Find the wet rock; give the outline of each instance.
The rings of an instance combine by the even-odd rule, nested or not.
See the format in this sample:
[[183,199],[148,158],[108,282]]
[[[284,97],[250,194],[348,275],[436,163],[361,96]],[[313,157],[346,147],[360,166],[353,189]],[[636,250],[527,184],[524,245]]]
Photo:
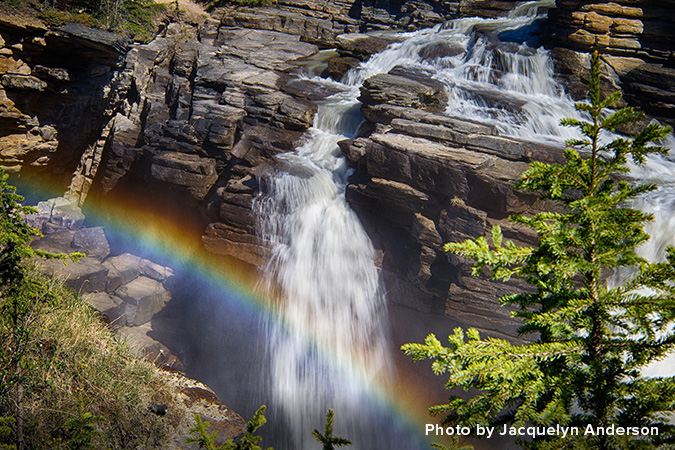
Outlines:
[[250,264],[260,267],[265,261],[269,251],[259,237],[252,233],[246,230],[223,223],[217,222],[208,225],[202,238],[202,243],[207,251],[217,254],[228,255]]
[[348,34],[343,34],[336,37],[338,48],[338,52],[343,56],[349,56],[362,60],[366,59],[371,55],[381,52],[393,41],[378,37],[360,33],[352,33]]
[[427,44],[421,48],[418,53],[421,58],[428,61],[432,61],[441,58],[446,58],[453,57],[466,53],[465,49],[457,46],[454,46],[444,42],[435,42],[437,43]]
[[361,60],[353,57],[337,57],[329,60],[328,65],[326,70],[326,74],[337,81],[340,81],[347,72],[353,68],[357,67]]
[[301,79],[292,79],[287,81],[285,85],[281,87],[283,91],[297,97],[303,97],[311,101],[322,100],[341,91],[336,88],[315,82],[311,80]]
[[360,101],[367,106],[385,103],[391,105],[416,108],[434,111],[440,111],[444,109],[447,103],[447,95],[442,85],[429,79],[425,83],[400,76],[388,74],[380,74],[367,79],[361,88]]

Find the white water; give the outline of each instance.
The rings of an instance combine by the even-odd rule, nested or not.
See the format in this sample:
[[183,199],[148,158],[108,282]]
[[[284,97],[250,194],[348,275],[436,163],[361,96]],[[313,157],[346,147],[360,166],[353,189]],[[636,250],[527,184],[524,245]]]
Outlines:
[[[350,173],[336,143],[355,134],[361,119],[358,109],[359,86],[372,75],[388,72],[396,66],[425,71],[446,86],[449,98],[446,114],[494,124],[502,134],[538,141],[560,142],[577,135],[575,130],[559,126],[562,117],[579,117],[571,101],[553,79],[552,65],[546,51],[521,44],[500,45],[494,35],[532,24],[538,6],[552,6],[553,1],[537,1],[522,6],[505,19],[459,19],[431,29],[400,35],[401,40],[346,75],[342,83],[316,78],[312,80],[339,88],[341,92],[323,101],[303,144],[296,151],[278,156],[279,169],[265,179],[266,188],[256,203],[262,237],[271,241],[273,256],[264,270],[268,286],[277,293],[284,329],[269,327],[270,383],[268,397],[284,417],[288,431],[286,448],[302,450],[316,447],[309,430],[320,427],[327,408],[335,408],[338,432],[356,441],[353,449],[377,448],[410,449],[412,443],[373,436],[377,427],[363,408],[372,383],[385,384],[391,370],[385,300],[379,286],[373,247],[354,213],[349,209],[343,193]],[[641,178],[656,177],[664,187],[654,196],[642,200],[641,207],[655,211],[654,238],[643,250],[657,260],[665,245],[675,243],[671,234],[662,231],[673,228],[675,203],[674,160],[650,160],[648,167],[634,173]],[[441,45],[455,49],[452,56],[423,59],[423,50]],[[276,449],[284,450],[282,443],[274,442]],[[359,442],[359,436],[370,434],[366,440]]]
[[[391,370],[388,358],[387,340],[386,305],[379,288],[374,250],[358,219],[346,203],[344,191],[349,173],[344,158],[339,157],[338,141],[353,134],[360,121],[356,102],[349,92],[321,105],[313,126],[305,138],[305,143],[292,153],[280,155],[277,161],[285,167],[267,180],[267,195],[257,203],[263,236],[273,242],[273,257],[264,269],[268,281],[280,290],[279,308],[286,330],[270,329],[271,381],[272,402],[280,407],[290,430],[290,448],[311,448],[313,439],[310,433],[313,428],[319,428],[328,407],[336,410],[338,424],[348,424],[359,421],[355,408],[362,401],[362,382],[373,382]],[[357,427],[352,423],[344,434],[355,433]],[[336,363],[332,365],[321,362],[319,356]]]

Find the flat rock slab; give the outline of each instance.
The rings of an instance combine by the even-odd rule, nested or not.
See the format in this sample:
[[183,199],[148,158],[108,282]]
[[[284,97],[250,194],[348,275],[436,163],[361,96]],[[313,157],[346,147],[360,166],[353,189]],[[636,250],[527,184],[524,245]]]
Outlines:
[[125,53],[129,44],[129,39],[124,36],[114,33],[102,30],[92,28],[82,25],[74,23],[69,23],[57,28],[56,35],[63,36],[75,40],[83,46],[106,52],[113,52],[121,54]]
[[95,258],[89,257],[85,257],[78,261],[68,261],[64,262],[60,260],[45,260],[41,261],[42,268],[47,273],[53,274],[58,277],[64,277],[68,285],[77,292],[86,293],[101,291],[105,291],[107,281],[108,269]]

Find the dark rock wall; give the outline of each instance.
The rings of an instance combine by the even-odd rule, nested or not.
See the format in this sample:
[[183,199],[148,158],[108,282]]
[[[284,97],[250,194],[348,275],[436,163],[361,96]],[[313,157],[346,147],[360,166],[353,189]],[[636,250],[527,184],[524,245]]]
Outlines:
[[91,142],[96,140],[119,100],[117,72],[123,64],[128,42],[121,36],[72,24],[49,30],[40,25],[0,18],[0,165],[10,172],[21,172],[24,177],[48,174],[56,175],[56,181],[66,186],[84,150]]
[[513,183],[532,159],[552,161],[560,158],[561,150],[499,136],[493,127],[436,113],[443,109],[443,97],[434,93],[440,87],[432,79],[394,69],[389,74],[373,76],[362,87],[362,112],[367,121],[361,130],[374,130],[361,137],[339,143],[343,152],[355,169],[347,191],[347,198],[364,223],[380,255],[380,264],[390,300],[416,310],[446,316],[452,323],[474,326],[493,335],[514,336],[515,328],[507,310],[497,307],[496,298],[523,286],[491,282],[484,277],[470,277],[470,264],[460,258],[445,255],[442,248],[444,242],[455,242],[488,234],[493,224],[501,224],[507,237],[521,244],[533,244],[535,237],[506,221],[509,214],[533,212],[543,207],[535,196],[522,194],[513,190]]

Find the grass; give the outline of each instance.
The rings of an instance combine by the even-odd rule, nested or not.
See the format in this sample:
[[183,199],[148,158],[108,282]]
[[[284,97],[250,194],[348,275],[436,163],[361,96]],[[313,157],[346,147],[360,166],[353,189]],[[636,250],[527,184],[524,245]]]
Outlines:
[[[126,344],[116,339],[94,310],[64,286],[61,281],[40,274],[34,267],[30,274],[39,287],[32,306],[31,319],[31,349],[22,360],[24,390],[19,399],[26,448],[41,449],[97,448],[114,449],[137,448],[161,448],[164,437],[181,419],[171,415],[172,407],[166,416],[158,417],[147,409],[152,404],[171,404],[171,396],[166,379],[161,372],[148,362],[135,358]],[[9,416],[16,408],[13,389],[9,395],[0,397],[0,416]],[[0,334],[6,335],[8,327],[4,320]],[[2,367],[4,361],[0,361],[0,372],[12,368]]]

